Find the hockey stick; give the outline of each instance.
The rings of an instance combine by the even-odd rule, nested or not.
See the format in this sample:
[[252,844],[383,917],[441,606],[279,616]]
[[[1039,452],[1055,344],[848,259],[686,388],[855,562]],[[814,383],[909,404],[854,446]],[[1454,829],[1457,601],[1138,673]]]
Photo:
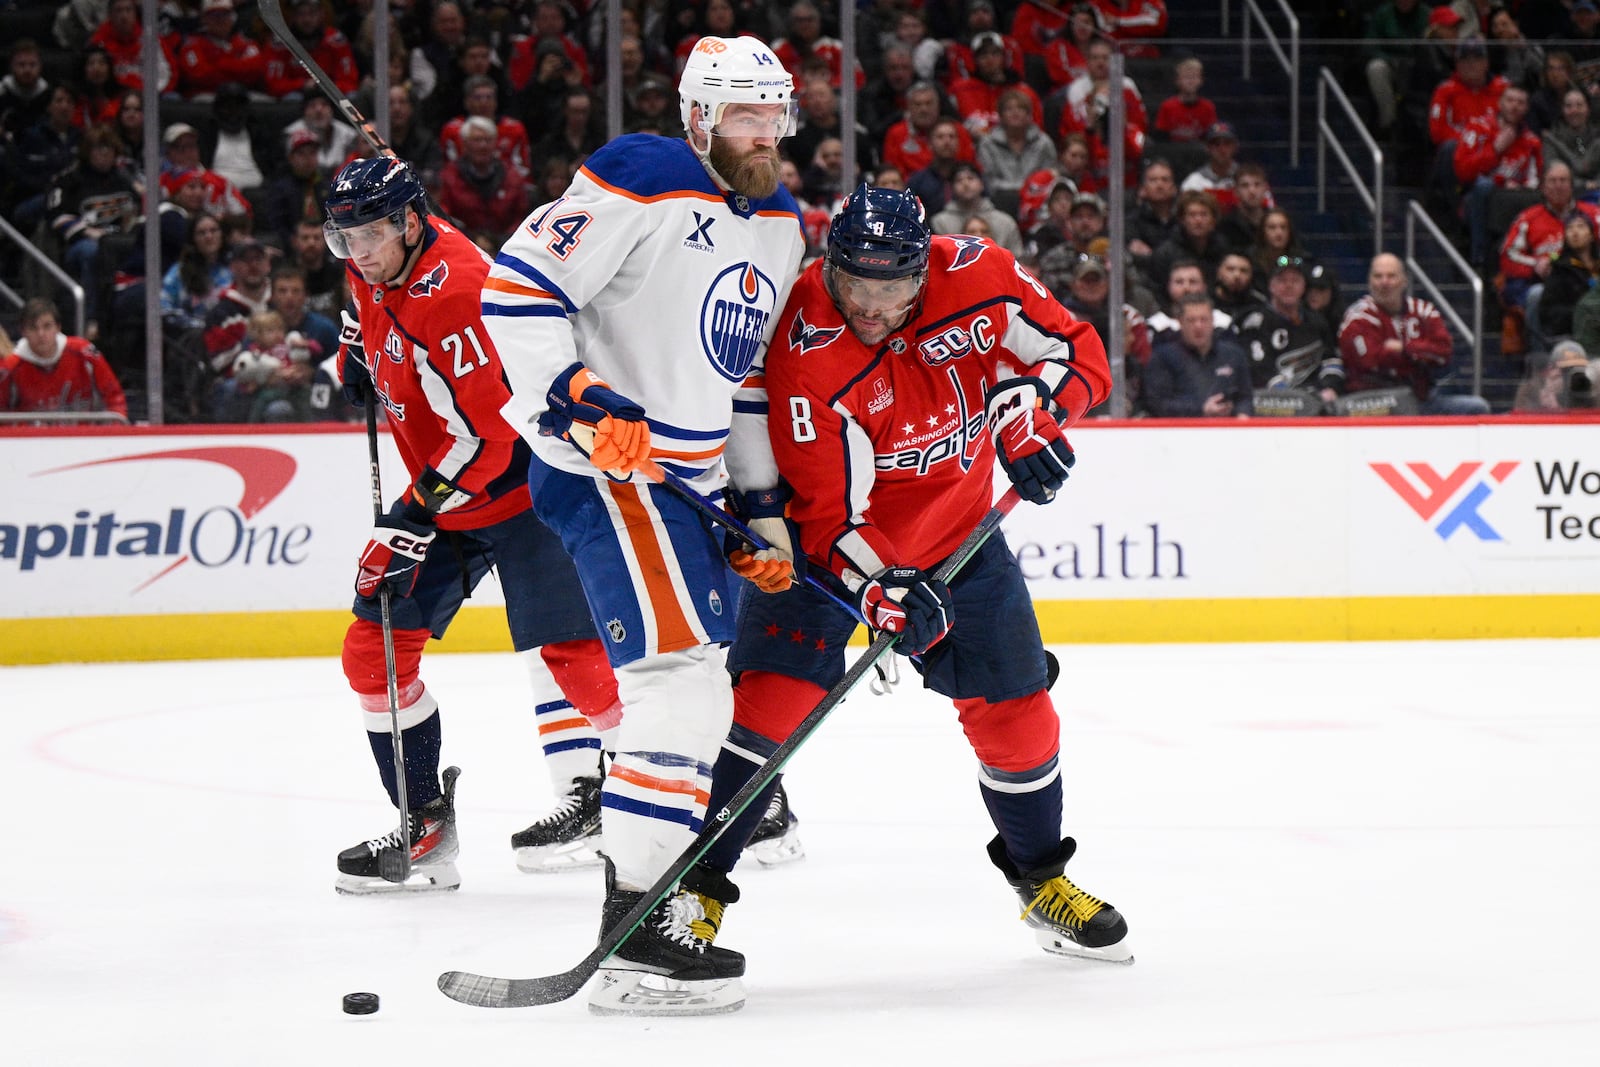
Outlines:
[[[404,883],[410,875],[410,835],[408,799],[403,740],[398,718],[398,692],[396,657],[393,631],[390,588],[385,583],[379,592],[386,675],[388,709],[390,716],[393,759],[400,820],[400,848],[385,847],[378,854],[379,873],[385,881],[398,884]],[[365,403],[372,502],[375,523],[383,517],[383,499],[377,439],[376,404],[372,390],[368,388]]]
[[281,9],[281,0],[258,0],[258,12],[273,34],[292,54],[332,103],[353,126],[372,149],[380,155],[395,158],[395,153],[371,124],[344,94],[304,47],[287,24]]
[[[899,634],[882,633],[735,795],[707,823],[692,843],[642,896],[639,902],[600,938],[594,949],[573,968],[560,974],[537,978],[505,979],[452,970],[439,975],[437,986],[447,996],[461,1003],[485,1007],[519,1007],[552,1004],[569,998],[578,992],[721,835],[768,784],[873,666],[899,642]],[[953,578],[987,540],[1020,499],[1015,488],[1009,488],[955,551],[937,569],[934,576],[945,582]]]

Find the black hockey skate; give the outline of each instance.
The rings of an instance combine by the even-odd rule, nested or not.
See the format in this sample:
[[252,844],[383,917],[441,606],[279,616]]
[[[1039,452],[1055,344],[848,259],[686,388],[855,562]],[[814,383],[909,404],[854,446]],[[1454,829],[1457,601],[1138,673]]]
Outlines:
[[[591,1012],[602,1015],[690,1016],[727,1013],[743,1008],[745,996],[742,980],[746,961],[741,954],[712,944],[722,912],[718,907],[716,923],[708,923],[702,894],[711,888],[704,884],[701,890],[678,890],[658,904],[600,969],[588,1002]],[[643,893],[617,889],[614,865],[605,860],[607,892],[602,914],[602,933],[614,925],[643,898]]]
[[805,855],[804,847],[798,836],[798,819],[790,808],[784,787],[781,782],[773,795],[761,820],[745,848],[745,852],[763,866],[776,866],[803,859]]
[[517,868],[526,873],[548,873],[595,867],[601,863],[598,851],[600,843],[602,777],[579,778],[550,813],[511,837]]
[[1002,839],[997,835],[988,845],[989,856],[1013,888],[1023,906],[1021,918],[1034,928],[1037,941],[1044,950],[1052,954],[1131,964],[1134,958],[1125,943],[1127,924],[1115,908],[1078,888],[1062,874],[1075,849],[1075,841],[1070,837],[1063,840],[1056,854],[1038,868],[1025,872],[1019,872],[1007,854]]
[[402,847],[398,826],[382,837],[363,842],[341,852],[338,857],[338,876],[335,887],[338,892],[353,895],[450,890],[459,888],[460,878],[454,862],[459,852],[455,821],[454,798],[459,768],[449,767],[442,772],[443,794],[420,809],[409,811],[411,875],[403,882],[389,882],[381,876],[379,857],[384,849]]

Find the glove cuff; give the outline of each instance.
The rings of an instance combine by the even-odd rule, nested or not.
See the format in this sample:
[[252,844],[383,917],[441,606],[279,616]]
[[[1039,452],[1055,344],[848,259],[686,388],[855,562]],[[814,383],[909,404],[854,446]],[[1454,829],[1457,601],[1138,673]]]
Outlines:
[[771,488],[738,492],[730,490],[727,495],[731,509],[736,516],[746,520],[762,518],[782,518],[786,516],[788,503],[793,497],[792,487],[785,481],[781,479]]

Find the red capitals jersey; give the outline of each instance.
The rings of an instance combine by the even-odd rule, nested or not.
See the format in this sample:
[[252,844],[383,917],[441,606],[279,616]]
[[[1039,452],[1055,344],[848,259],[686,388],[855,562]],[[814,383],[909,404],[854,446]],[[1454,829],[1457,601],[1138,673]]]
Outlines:
[[79,411],[112,411],[127,415],[127,406],[123,389],[105,359],[92,343],[81,337],[58,334],[56,352],[44,357],[34,353],[26,340],[21,341],[14,352],[0,360],[0,411],[23,412]]
[[1557,215],[1543,202],[1530,206],[1515,217],[1502,243],[1500,262],[1502,273],[1508,278],[1534,278],[1538,261],[1549,259],[1560,251],[1564,243],[1566,218],[1573,212],[1581,212],[1600,228],[1600,207],[1580,201],[1570,204],[1567,214]]
[[186,38],[178,55],[181,90],[185,96],[215,92],[222,85],[229,82],[238,83],[247,89],[260,90],[264,88],[267,58],[255,42],[236,33],[220,40],[205,34],[195,34]]
[[[494,119],[497,137],[496,144],[498,158],[522,179],[527,180],[531,175],[531,145],[526,126],[520,121],[509,116],[501,116]],[[451,119],[441,129],[439,143],[446,162],[453,162],[461,158],[463,151],[461,131],[467,117],[462,115]]]
[[476,245],[448,224],[434,217],[417,262],[407,278],[394,287],[369,285],[352,265],[347,277],[360,330],[347,326],[341,340],[347,353],[367,367],[409,475],[414,482],[425,468],[431,468],[471,498],[437,517],[440,529],[477,529],[499,522],[531,506],[526,477],[530,455],[524,442],[500,415],[509,395],[496,348],[481,321],[480,296],[491,263]]
[[954,551],[991,506],[994,447],[985,427],[985,393],[998,380],[1015,377],[1018,367],[1040,379],[1069,424],[1107,396],[1111,382],[1105,350],[1091,325],[1076,321],[1010,254],[983,238],[935,235],[921,304],[906,324],[873,349],[861,343],[849,329],[825,288],[822,261],[814,262],[798,279],[781,316],[767,359],[766,382],[770,407],[769,433],[780,471],[796,491],[790,510],[807,554],[841,576],[848,570],[868,577],[889,564],[931,568]]
[[[1391,316],[1368,295],[1361,298],[1346,311],[1339,331],[1338,344],[1346,375],[1346,389],[1356,391],[1410,385],[1420,399],[1425,399],[1431,389],[1432,369],[1445,366],[1451,356],[1452,343],[1442,316],[1433,304],[1423,299],[1406,296],[1399,314]],[[1398,353],[1386,350],[1385,341],[1399,340],[1402,347]]]
[[[344,34],[332,27],[324,27],[318,40],[314,42],[302,42],[321,69],[328,74],[340,91],[348,95],[356,92],[360,84],[360,75],[351,44]],[[279,99],[293,92],[320,92],[319,88],[284,44],[274,39],[267,45],[264,76],[265,92]]]
[[1473,119],[1461,132],[1453,162],[1456,177],[1463,183],[1469,183],[1480,177],[1488,177],[1496,186],[1504,188],[1533,188],[1538,185],[1543,166],[1543,151],[1541,138],[1524,125],[1503,151],[1496,150],[1495,142],[1501,130],[1497,116]]
[[1494,119],[1500,96],[1507,84],[1503,77],[1493,76],[1482,87],[1474,88],[1462,82],[1458,76],[1452,74],[1437,86],[1430,101],[1429,120],[1430,138],[1435,145],[1457,139],[1473,119],[1481,118]]

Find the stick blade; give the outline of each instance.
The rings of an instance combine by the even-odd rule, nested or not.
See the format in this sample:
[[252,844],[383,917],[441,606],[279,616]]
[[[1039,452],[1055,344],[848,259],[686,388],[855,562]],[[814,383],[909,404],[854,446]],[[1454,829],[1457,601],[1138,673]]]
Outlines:
[[547,1005],[567,1000],[583,988],[596,969],[586,963],[570,971],[542,978],[516,979],[496,978],[459,971],[443,972],[436,984],[442,993],[453,1000],[473,1006],[502,1008]]
[[410,857],[407,851],[391,847],[386,847],[380,851],[378,858],[379,874],[385,881],[397,884],[404,883],[410,875]]

